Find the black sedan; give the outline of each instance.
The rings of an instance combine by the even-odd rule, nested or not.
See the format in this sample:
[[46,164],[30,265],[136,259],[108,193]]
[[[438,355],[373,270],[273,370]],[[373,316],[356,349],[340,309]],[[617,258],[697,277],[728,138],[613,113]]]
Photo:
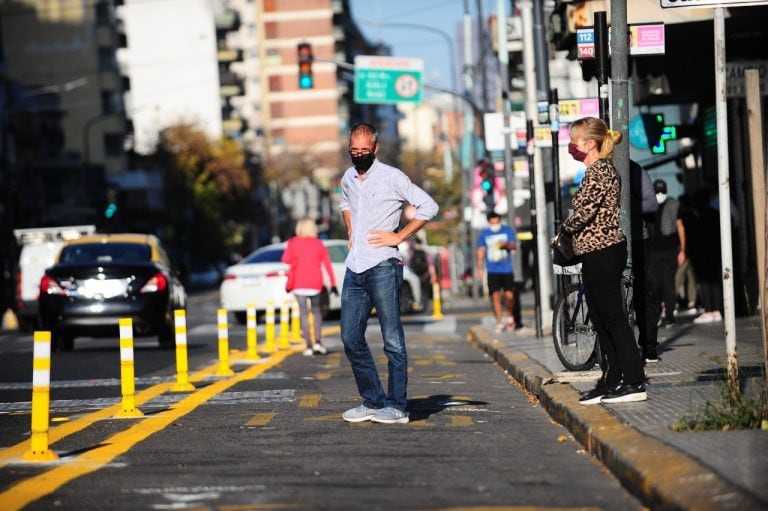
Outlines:
[[53,266],[47,270],[41,280],[39,302],[40,319],[44,329],[52,331],[54,349],[72,351],[76,336],[119,337],[119,318],[132,318],[135,337],[157,335],[160,345],[167,348],[174,347],[174,309],[183,309],[186,305],[186,292],[156,236],[140,234],[96,234],[71,241],[63,246]]

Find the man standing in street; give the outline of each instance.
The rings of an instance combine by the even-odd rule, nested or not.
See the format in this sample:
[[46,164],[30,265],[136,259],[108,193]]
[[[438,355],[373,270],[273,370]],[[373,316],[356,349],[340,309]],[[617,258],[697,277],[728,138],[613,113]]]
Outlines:
[[489,226],[480,233],[477,245],[477,266],[478,278],[482,278],[483,266],[487,272],[487,283],[493,311],[496,321],[494,333],[502,333],[505,327],[502,319],[502,290],[508,313],[507,330],[514,332],[516,326],[513,313],[515,304],[515,284],[512,252],[517,246],[516,232],[513,228],[501,223],[501,216],[493,210],[486,215]]
[[[376,159],[378,148],[376,128],[366,123],[358,123],[351,129],[349,140],[349,152],[353,166],[346,170],[341,180],[341,192],[340,207],[347,230],[350,252],[347,258],[341,301],[341,336],[347,358],[350,362],[359,392],[363,400],[362,404],[344,412],[343,419],[349,422],[371,421],[382,423],[407,423],[407,355],[403,328],[400,316],[400,290],[403,278],[403,260],[396,246],[412,236],[437,214],[438,205],[424,190],[414,184],[405,173]],[[375,306],[384,342],[384,351],[388,361],[388,387],[385,393],[372,355],[365,336],[368,319]],[[402,229],[398,230],[403,208],[406,202],[415,207],[415,215]]]

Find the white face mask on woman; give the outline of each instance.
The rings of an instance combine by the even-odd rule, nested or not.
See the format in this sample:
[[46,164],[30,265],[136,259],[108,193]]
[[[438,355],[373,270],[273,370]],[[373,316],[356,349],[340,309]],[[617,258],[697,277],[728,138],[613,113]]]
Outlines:
[[656,196],[657,202],[658,204],[662,204],[667,198],[667,194],[663,193],[657,193]]
[[501,230],[501,224],[491,224],[490,223],[489,228],[492,232],[497,232]]

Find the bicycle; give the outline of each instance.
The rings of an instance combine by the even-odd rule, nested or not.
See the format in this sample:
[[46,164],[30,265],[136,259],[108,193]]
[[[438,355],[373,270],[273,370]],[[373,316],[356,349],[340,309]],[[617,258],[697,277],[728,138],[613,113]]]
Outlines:
[[[558,358],[567,369],[573,371],[582,371],[590,369],[600,361],[600,350],[596,331],[589,319],[589,312],[585,294],[586,289],[581,277],[581,264],[568,267],[555,267],[555,274],[575,276],[576,280],[565,285],[562,293],[556,301],[553,316],[552,334],[555,347]],[[631,268],[627,267],[622,274],[622,289],[624,312],[634,331],[635,319],[632,292],[633,280]]]

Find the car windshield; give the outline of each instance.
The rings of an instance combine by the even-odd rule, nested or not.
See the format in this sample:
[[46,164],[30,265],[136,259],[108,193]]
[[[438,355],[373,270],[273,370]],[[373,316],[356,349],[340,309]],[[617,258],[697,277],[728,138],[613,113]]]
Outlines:
[[106,243],[76,244],[64,247],[61,252],[60,263],[124,263],[147,262],[151,260],[151,250],[149,245],[137,243],[126,243]]
[[266,248],[260,249],[255,252],[244,260],[243,263],[247,264],[262,263],[270,263],[281,262],[281,258],[285,248],[280,248]]

